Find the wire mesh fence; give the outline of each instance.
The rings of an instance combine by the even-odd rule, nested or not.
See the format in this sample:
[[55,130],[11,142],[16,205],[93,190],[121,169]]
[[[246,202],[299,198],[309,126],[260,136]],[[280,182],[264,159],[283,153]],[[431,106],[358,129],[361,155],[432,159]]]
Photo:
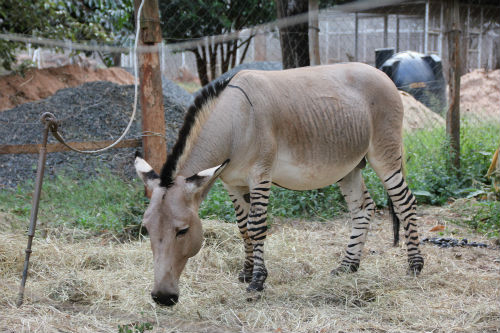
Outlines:
[[[445,141],[445,130],[447,103],[448,44],[447,35],[451,28],[447,24],[447,1],[356,1],[332,7],[325,1],[319,2],[319,10],[299,13],[288,10],[296,16],[277,18],[278,9],[275,2],[259,0],[200,2],[171,1],[159,1],[163,42],[154,51],[159,52],[167,114],[167,128],[173,141],[183,115],[182,111],[192,99],[191,93],[229,70],[248,68],[271,70],[282,69],[283,55],[292,51],[316,65],[319,54],[319,65],[356,61],[381,68],[392,77],[399,89],[407,92],[401,94],[405,108],[405,128],[407,133],[419,133],[420,151],[427,149],[431,141]],[[465,1],[460,5],[461,57],[463,65],[461,100],[461,113],[464,126],[488,126],[489,130],[500,127],[500,5],[492,1],[475,2]],[[131,38],[125,38],[127,45],[104,46],[93,42],[58,41],[57,47],[50,43],[36,40],[31,37],[2,33],[0,39],[21,39],[28,49],[18,55],[18,65],[24,60],[30,67],[47,68],[76,64],[88,68],[104,67],[106,63],[103,54],[116,53],[115,63],[125,68],[132,68],[133,56]],[[29,101],[27,88],[37,75],[33,72],[21,79],[14,90],[2,89],[0,98],[11,108],[22,102]],[[111,113],[103,111],[110,103],[87,100],[89,105],[101,105],[94,108],[71,105],[70,118],[99,119]],[[8,134],[12,127],[35,121],[17,118],[17,112],[0,112],[3,143],[15,143]],[[301,44],[293,49],[283,41],[283,31],[286,27],[291,39],[308,37],[308,47]],[[130,111],[126,101],[115,98],[118,106],[109,108],[126,115]],[[111,139],[116,135],[104,125],[100,127],[100,139]],[[125,94],[122,90],[111,88],[103,90],[106,94]],[[90,131],[81,127],[81,140],[88,139]],[[302,31],[289,28],[306,24],[307,36]],[[99,94],[73,90],[75,94],[87,93],[89,99]],[[103,124],[108,123],[119,126],[117,121],[101,119]],[[428,89],[438,84],[437,92]],[[179,89],[178,85],[188,89],[189,93]],[[398,78],[395,72],[405,69]],[[16,158],[3,155],[2,160]],[[140,128],[134,135],[140,137]],[[117,83],[133,83],[124,80]],[[82,76],[92,76],[82,72]],[[75,101],[80,99],[68,97]]]

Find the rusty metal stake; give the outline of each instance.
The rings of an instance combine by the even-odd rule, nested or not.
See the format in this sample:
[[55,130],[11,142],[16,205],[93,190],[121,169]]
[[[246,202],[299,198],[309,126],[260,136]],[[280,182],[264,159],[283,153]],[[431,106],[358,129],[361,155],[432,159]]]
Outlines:
[[41,120],[44,126],[42,145],[39,152],[39,158],[38,162],[36,180],[34,192],[32,200],[32,206],[30,216],[30,224],[28,234],[28,240],[27,247],[25,251],[25,258],[21,284],[18,295],[17,304],[18,307],[22,305],[24,297],[24,291],[28,273],[29,259],[32,252],[31,248],[33,239],[35,234],[39,203],[42,186],[45,167],[47,148],[48,134],[50,125],[52,121],[55,121],[55,116],[47,112],[42,115]]

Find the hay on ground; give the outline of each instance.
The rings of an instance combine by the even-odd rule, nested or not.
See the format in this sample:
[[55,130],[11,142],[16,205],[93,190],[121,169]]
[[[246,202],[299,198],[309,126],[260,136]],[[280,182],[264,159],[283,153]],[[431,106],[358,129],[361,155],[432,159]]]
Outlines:
[[408,93],[403,91],[399,91],[403,104],[404,109],[403,128],[406,132],[413,132],[417,130],[432,128],[442,126],[446,123],[442,117],[431,110]]
[[[349,235],[348,217],[326,222],[275,221],[266,245],[266,257],[269,274],[265,289],[260,298],[249,301],[244,284],[237,282],[237,273],[243,261],[243,246],[235,225],[214,221],[204,221],[206,240],[201,252],[190,260],[181,279],[180,303],[172,308],[162,308],[153,303],[149,294],[153,282],[152,256],[148,240],[120,244],[100,238],[74,239],[50,233],[47,239],[35,239],[25,303],[19,310],[15,305],[26,239],[20,232],[14,233],[4,228],[0,232],[0,332],[118,332],[118,325],[131,325],[149,322],[153,324],[153,332],[422,332],[494,332],[498,330],[500,317],[499,263],[495,261],[499,250],[474,248],[442,249],[428,245],[422,246],[426,264],[421,276],[417,278],[406,276],[407,260],[405,249],[391,247],[391,230],[388,215],[378,215],[371,229],[359,272],[334,278],[328,273],[338,265]],[[425,237],[436,223],[446,224],[446,232],[453,232],[455,237],[465,236],[486,242],[477,235],[469,235],[465,230],[448,223],[439,207],[420,213],[420,229]],[[451,212],[446,219],[455,217]]]

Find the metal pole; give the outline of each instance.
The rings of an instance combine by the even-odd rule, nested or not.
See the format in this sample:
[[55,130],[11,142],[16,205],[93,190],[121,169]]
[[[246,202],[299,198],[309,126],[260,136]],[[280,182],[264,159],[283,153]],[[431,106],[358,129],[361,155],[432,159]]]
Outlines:
[[423,53],[426,54],[428,53],[428,40],[429,20],[429,1],[427,0],[425,3],[425,8],[424,27],[424,44]]
[[384,25],[383,38],[383,42],[384,48],[387,48],[388,46],[388,14],[384,15]]
[[396,52],[397,54],[400,50],[400,20],[399,15],[397,15],[396,24]]
[[47,144],[49,128],[49,118],[54,116],[49,113],[44,113],[41,120],[44,124],[44,129],[43,134],[42,145],[39,152],[39,158],[38,162],[36,180],[34,192],[32,200],[32,206],[30,216],[30,223],[28,233],[28,238],[27,247],[25,251],[25,257],[22,278],[19,290],[17,302],[18,307],[22,305],[24,297],[25,286],[27,278],[29,265],[29,261],[32,250],[32,242],[35,234],[39,203],[42,186],[45,167],[47,148]]
[[481,58],[482,52],[483,26],[483,7],[481,7],[480,10],[480,28],[478,44],[478,53],[477,64],[477,68],[481,68],[482,67],[481,64],[482,60]]
[[439,54],[440,57],[443,58],[443,40],[444,36],[443,31],[445,29],[444,24],[444,6],[442,2],[441,1],[440,10],[440,25],[438,46]]
[[355,13],[355,43],[354,60],[357,61],[358,61],[358,42],[359,24],[358,13]]
[[[329,22],[327,19],[326,23],[325,40],[325,55],[324,60],[325,64],[328,64],[329,62]],[[337,48],[339,48],[339,44],[337,44]]]

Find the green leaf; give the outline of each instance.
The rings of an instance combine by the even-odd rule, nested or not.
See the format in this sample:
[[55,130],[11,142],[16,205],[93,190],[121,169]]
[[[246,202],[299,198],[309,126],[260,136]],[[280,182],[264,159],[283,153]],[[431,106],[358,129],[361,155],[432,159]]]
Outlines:
[[418,197],[421,197],[432,198],[432,194],[428,191],[422,190],[415,190],[417,191],[413,191],[413,194]]

